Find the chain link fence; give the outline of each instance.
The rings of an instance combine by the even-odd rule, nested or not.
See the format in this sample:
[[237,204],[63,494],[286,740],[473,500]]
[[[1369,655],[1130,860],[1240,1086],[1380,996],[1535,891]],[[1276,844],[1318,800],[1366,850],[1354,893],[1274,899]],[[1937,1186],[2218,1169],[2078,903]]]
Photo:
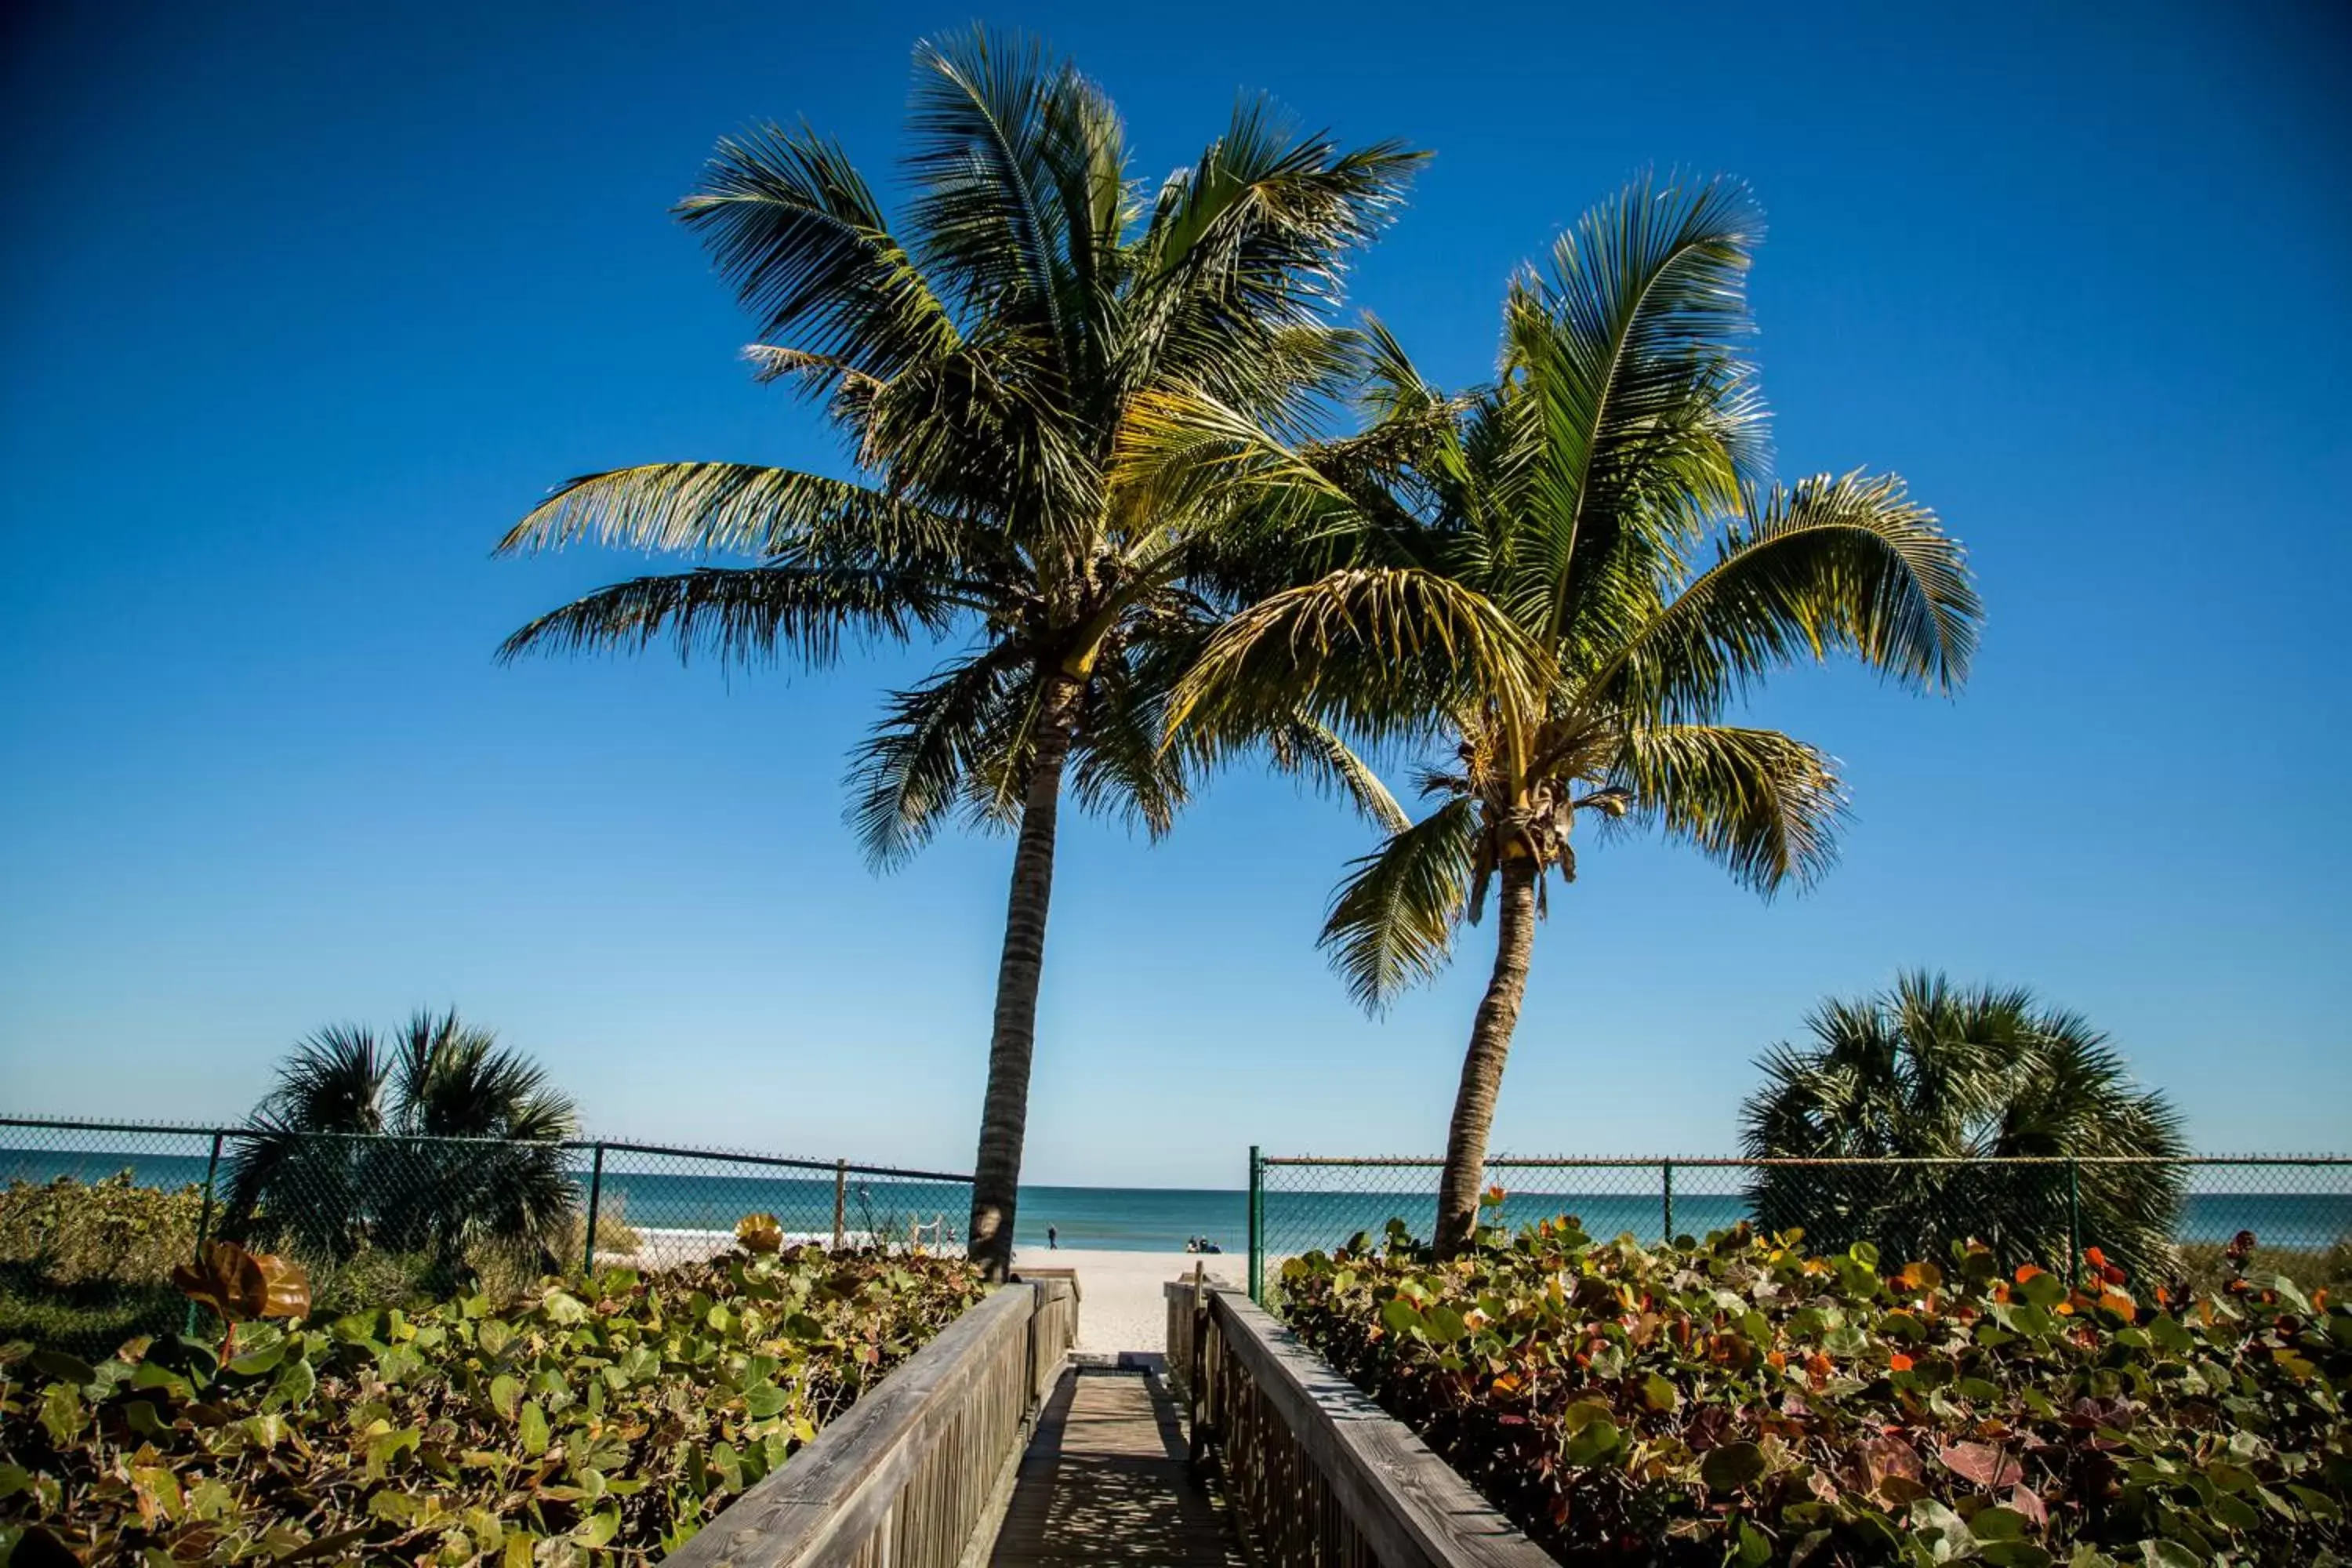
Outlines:
[[[2107,1158],[1974,1159],[1499,1158],[1487,1162],[1484,1183],[1504,1195],[1486,1209],[1486,1223],[1511,1226],[1570,1215],[1596,1238],[1630,1235],[1643,1246],[1749,1223],[1776,1233],[1801,1227],[1808,1248],[1833,1252],[1867,1240],[1891,1258],[1943,1258],[1953,1240],[1982,1240],[2009,1259],[2065,1272],[2093,1246],[2137,1277],[2174,1276],[2210,1283],[2224,1274],[2223,1251],[2244,1231],[2256,1237],[2252,1265],[2285,1273],[2309,1287],[2352,1288],[2352,1157],[2201,1156],[2177,1162]],[[1263,1302],[1265,1280],[1286,1258],[1339,1247],[1361,1231],[1378,1237],[1392,1218],[1421,1240],[1434,1230],[1439,1159],[1268,1156],[1252,1149],[1249,1184],[1250,1290]]]
[[472,1279],[494,1289],[520,1288],[544,1273],[622,1266],[651,1270],[701,1260],[731,1248],[737,1223],[751,1214],[773,1216],[788,1245],[946,1250],[959,1246],[971,1203],[969,1176],[861,1163],[605,1140],[545,1143],[0,1117],[0,1342],[21,1338],[103,1352],[131,1335],[177,1328],[187,1311],[169,1276],[215,1237],[294,1257],[310,1276],[317,1312],[341,1312],[446,1293]]

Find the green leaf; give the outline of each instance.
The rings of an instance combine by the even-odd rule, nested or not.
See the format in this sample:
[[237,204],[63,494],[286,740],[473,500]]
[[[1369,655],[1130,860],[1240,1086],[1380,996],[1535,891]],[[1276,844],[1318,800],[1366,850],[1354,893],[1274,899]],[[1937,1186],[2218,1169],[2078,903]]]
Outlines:
[[1644,1380],[1643,1393],[1644,1404],[1652,1411],[1664,1413],[1673,1412],[1680,1404],[1680,1394],[1674,1384],[1660,1373],[1651,1373]]
[[2032,1275],[2015,1287],[2015,1294],[2032,1305],[2046,1309],[2066,1300],[2072,1292],[2063,1279],[2053,1273],[2043,1272]]
[[1772,1551],[1771,1540],[1748,1521],[1741,1520],[1738,1525],[1737,1546],[1737,1562],[1744,1568],[1761,1568],[1771,1560]]
[[2173,1541],[2152,1537],[2141,1541],[2141,1552],[2146,1568],[2201,1568],[2201,1558],[2187,1546]]
[[1393,1334],[1426,1337],[1423,1316],[1411,1303],[1400,1297],[1390,1300],[1381,1310],[1383,1325]]
[[538,1402],[534,1400],[521,1405],[520,1420],[521,1447],[526,1456],[537,1457],[544,1453],[549,1446],[551,1434],[546,1414]]
[[1968,1522],[1971,1531],[1980,1541],[2011,1541],[2023,1538],[2030,1531],[2030,1521],[2021,1513],[2004,1507],[1994,1506],[1981,1509],[1969,1518]]
[[1580,1427],[1570,1436],[1565,1447],[1565,1457],[1570,1464],[1591,1465],[1606,1459],[1619,1449],[1622,1441],[1622,1432],[1612,1420],[1602,1417],[1591,1420]]
[[573,1533],[572,1539],[581,1545],[591,1549],[604,1546],[617,1535],[622,1521],[618,1508],[609,1508],[590,1515]]
[[755,1384],[743,1392],[743,1402],[747,1415],[755,1419],[763,1419],[776,1415],[784,1410],[789,1402],[786,1393],[773,1384]]
[[1747,1486],[1766,1474],[1767,1465],[1762,1450],[1754,1442],[1739,1441],[1711,1448],[1701,1460],[1701,1479],[1712,1491],[1731,1491]]

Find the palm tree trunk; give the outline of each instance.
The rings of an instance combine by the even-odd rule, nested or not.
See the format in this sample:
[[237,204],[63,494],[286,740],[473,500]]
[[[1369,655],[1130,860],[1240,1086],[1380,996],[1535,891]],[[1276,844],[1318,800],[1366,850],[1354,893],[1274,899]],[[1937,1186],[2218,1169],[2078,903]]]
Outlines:
[[1506,858],[1501,865],[1496,955],[1490,979],[1475,1018],[1454,1109],[1440,1186],[1435,1247],[1441,1258],[1452,1258],[1468,1248],[1476,1225],[1487,1145],[1502,1075],[1526,988],[1536,920],[1536,880],[1540,869],[1533,859],[1523,855]]
[[1050,899],[1060,789],[1084,686],[1083,679],[1057,671],[1050,676],[1038,717],[1034,752],[1026,786],[1011,882],[968,1236],[968,1254],[992,1282],[1003,1280],[1010,1269],[1040,982]]

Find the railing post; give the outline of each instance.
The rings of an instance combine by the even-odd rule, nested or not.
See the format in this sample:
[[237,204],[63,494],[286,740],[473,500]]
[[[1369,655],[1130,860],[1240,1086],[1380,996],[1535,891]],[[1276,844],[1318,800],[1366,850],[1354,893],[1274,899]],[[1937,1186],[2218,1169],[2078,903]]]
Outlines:
[[2068,1258],[2065,1277],[2070,1289],[2079,1285],[2083,1249],[2080,1227],[2078,1163],[2074,1156],[2067,1158],[2067,1206]]
[[1662,1161],[1664,1227],[1662,1246],[1672,1247],[1675,1237],[1674,1190],[1674,1163],[1671,1159]]
[[844,1158],[836,1161],[832,1241],[832,1250],[836,1253],[844,1250],[845,1238],[847,1163]]
[[[216,1175],[226,1134],[224,1130],[215,1130],[213,1133],[205,1179],[204,1184],[194,1262],[201,1268],[209,1233],[211,1213],[215,1197]],[[192,1336],[197,1331],[199,1309],[192,1300],[186,1313],[185,1332]]]
[[1251,1145],[1249,1152],[1248,1218],[1248,1294],[1254,1302],[1263,1304],[1264,1244],[1263,1206],[1264,1194],[1263,1161],[1260,1146]]
[[601,1179],[605,1150],[601,1139],[593,1146],[592,1169],[583,1248],[583,1275],[593,1277],[596,1237],[601,1202]]

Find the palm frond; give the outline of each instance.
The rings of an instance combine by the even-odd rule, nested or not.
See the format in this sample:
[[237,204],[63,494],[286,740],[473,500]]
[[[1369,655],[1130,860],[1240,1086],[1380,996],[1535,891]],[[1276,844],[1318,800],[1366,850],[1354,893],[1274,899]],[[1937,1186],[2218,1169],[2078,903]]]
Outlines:
[[846,640],[906,638],[919,628],[937,635],[951,625],[962,601],[921,574],[796,566],[761,566],[743,568],[710,568],[637,578],[606,586],[533,620],[509,637],[497,656],[504,663],[528,655],[599,650],[640,651],[667,637],[684,662],[699,650],[726,663],[751,666],[786,656],[809,668],[824,668],[838,659]]
[[1932,511],[1910,500],[1899,478],[1818,475],[1750,503],[1747,517],[1719,539],[1714,562],[1613,652],[1590,677],[1587,700],[1621,702],[1636,711],[1677,717],[1711,715],[1768,670],[1793,662],[1845,651],[1904,684],[1933,691],[1951,691],[1965,679],[1983,614],[1959,543],[1941,530]]
[[1544,630],[1554,637],[1570,624],[1588,562],[1611,560],[1628,540],[1653,552],[1669,551],[1712,510],[1728,510],[1763,458],[1761,409],[1738,345],[1751,331],[1744,277],[1762,226],[1746,187],[1722,179],[1678,188],[1643,179],[1588,214],[1556,245],[1549,277],[1517,287],[1507,312],[1502,396],[1525,404],[1526,418],[1514,426],[1528,450],[1512,467],[1525,533],[1517,564],[1548,602]]
[[581,477],[561,486],[516,524],[496,547],[499,554],[564,546],[586,539],[604,545],[666,552],[773,556],[853,542],[887,559],[908,555],[936,557],[950,551],[962,530],[951,520],[869,487],[788,469],[714,461],[646,464]]
[[1452,934],[1462,915],[1476,844],[1477,816],[1475,803],[1457,799],[1390,837],[1379,849],[1355,861],[1336,892],[1319,941],[1359,1005],[1374,1012],[1403,988],[1440,973],[1450,952]]
[[1695,846],[1723,865],[1741,883],[1768,895],[1790,880],[1806,886],[1834,864],[1836,831],[1845,803],[1831,760],[1813,748],[1774,731],[1710,725],[1638,726],[1628,731],[1613,773],[1616,781],[1633,792],[1633,815]]
[[1311,716],[1301,711],[1290,725],[1274,729],[1267,737],[1271,758],[1277,771],[1299,776],[1324,794],[1335,794],[1354,806],[1368,821],[1387,834],[1402,833],[1411,827],[1411,819],[1376,773],[1338,733]]
[[698,189],[677,205],[680,219],[703,236],[721,272],[759,321],[761,338],[791,338],[795,346],[881,379],[955,346],[961,338],[954,319],[892,235],[871,192],[840,147],[806,130],[789,132],[771,124],[721,142]]
[[1065,314],[1072,282],[1066,244],[1072,229],[1054,155],[1067,147],[1056,135],[1057,100],[1086,89],[1068,64],[1049,62],[1041,41],[1030,36],[975,29],[918,46],[909,122],[916,143],[907,163],[917,187],[910,216],[924,269],[953,289],[965,310],[1009,314],[1016,321],[1044,327],[1058,346],[1072,342]]
[[372,1031],[359,1025],[330,1026],[299,1043],[278,1069],[277,1082],[259,1107],[267,1119],[316,1131],[364,1134],[382,1131],[383,1121],[383,1096],[393,1064]]
[[847,779],[852,799],[845,814],[870,862],[879,869],[901,864],[928,840],[966,792],[972,774],[986,764],[990,736],[1001,732],[1004,710],[1014,702],[1024,654],[1015,647],[1001,642],[971,658],[950,664],[922,683],[889,696],[886,711],[854,754]]
[[1298,711],[1376,741],[1409,736],[1471,706],[1490,706],[1508,723],[1532,729],[1549,680],[1546,658],[1489,600],[1438,574],[1416,569],[1358,569],[1274,595],[1226,622],[1181,683],[1170,710],[1171,730],[1198,714],[1202,722],[1255,729],[1291,721]]

